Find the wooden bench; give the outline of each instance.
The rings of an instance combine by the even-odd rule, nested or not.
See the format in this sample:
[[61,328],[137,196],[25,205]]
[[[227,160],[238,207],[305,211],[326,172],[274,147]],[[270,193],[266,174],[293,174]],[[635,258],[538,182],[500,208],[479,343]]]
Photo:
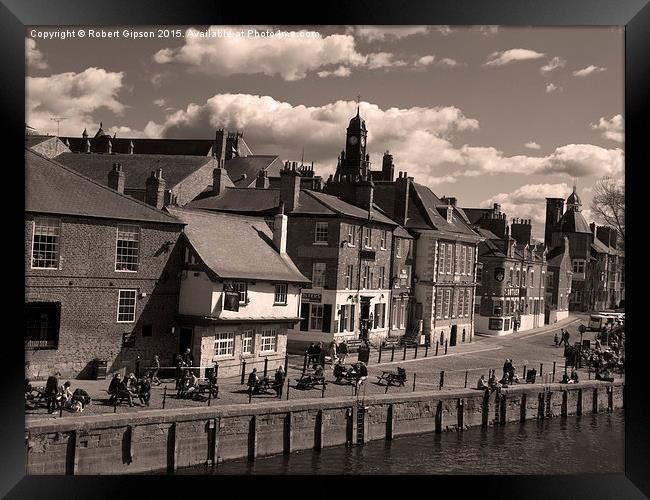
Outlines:
[[379,385],[382,385],[382,382],[386,382],[387,386],[395,385],[404,386],[406,381],[407,381],[406,370],[398,366],[397,372],[383,371],[381,376],[377,376]]

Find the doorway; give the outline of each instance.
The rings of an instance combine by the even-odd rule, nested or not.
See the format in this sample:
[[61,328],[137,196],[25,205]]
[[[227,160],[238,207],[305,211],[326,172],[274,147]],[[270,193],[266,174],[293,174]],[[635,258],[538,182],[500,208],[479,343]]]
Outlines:
[[360,339],[368,341],[369,320],[370,316],[370,303],[371,297],[360,296]]
[[457,342],[457,325],[452,325],[451,328],[450,339],[449,346],[455,346]]
[[180,328],[179,343],[179,353],[184,354],[187,348],[192,349],[193,328]]

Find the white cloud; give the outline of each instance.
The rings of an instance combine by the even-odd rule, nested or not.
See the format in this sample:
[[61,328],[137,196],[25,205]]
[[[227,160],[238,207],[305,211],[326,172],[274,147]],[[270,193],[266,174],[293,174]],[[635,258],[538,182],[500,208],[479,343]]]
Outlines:
[[452,67],[465,66],[466,64],[464,63],[460,63],[457,61],[453,59],[449,58],[443,58],[437,62],[438,67],[439,66],[448,67]]
[[602,117],[600,118],[598,124],[591,123],[590,127],[595,130],[600,130],[604,138],[620,142],[624,142],[624,124],[622,114],[616,114],[609,120]]
[[161,108],[166,107],[167,103],[165,99],[164,98],[160,98],[153,101],[153,102],[156,106],[161,107]]
[[[397,170],[408,171],[423,183],[450,182],[452,178],[509,173],[528,175],[566,174],[572,177],[612,174],[623,170],[623,151],[619,149],[606,149],[586,144],[571,144],[560,147],[547,156],[538,157],[522,155],[508,157],[496,148],[469,146],[457,147],[451,142],[456,131],[471,131],[479,128],[478,120],[466,117],[457,107],[419,107],[382,109],[373,103],[361,102],[361,113],[369,129],[368,150],[376,166],[381,160],[381,153],[387,149],[393,153]],[[273,97],[244,94],[217,94],[201,104],[189,104],[187,108],[169,114],[162,124],[151,122],[145,130],[154,136],[175,137],[211,137],[216,127],[243,130],[247,141],[258,154],[278,154],[283,158],[293,158],[304,146],[309,161],[314,160],[321,176],[334,172],[337,155],[344,146],[342,137],[347,124],[356,111],[356,101],[339,101],[319,106],[306,106],[277,101]]]
[[536,59],[544,57],[545,53],[539,53],[535,51],[527,49],[515,48],[517,49],[511,49],[504,51],[497,51],[489,55],[487,60],[484,64],[484,66],[500,66],[518,61]]
[[351,72],[349,68],[343,66],[339,66],[338,68],[332,71],[321,71],[316,74],[322,78],[329,76],[344,77],[350,76]]
[[25,56],[26,66],[36,69],[47,69],[48,65],[44,58],[43,54],[40,50],[36,48],[36,41],[31,38],[25,38],[25,45],[26,49]]
[[564,67],[566,64],[566,60],[556,56],[549,60],[545,65],[540,68],[540,72],[544,74],[554,71],[556,69]]
[[548,83],[545,88],[545,92],[548,93],[557,92],[561,92],[563,88],[556,85],[553,83]]
[[584,68],[573,72],[573,75],[579,77],[585,77],[594,73],[602,72],[606,71],[606,68],[592,65],[589,66]]
[[400,39],[411,36],[421,34],[425,34],[429,31],[427,26],[358,26],[356,27],[349,27],[345,32],[349,34],[353,34],[360,39],[368,42],[381,41],[388,39]]
[[519,218],[530,219],[533,227],[533,236],[537,238],[543,238],[544,230],[546,201],[545,198],[552,197],[566,198],[571,192],[571,187],[565,183],[560,183],[556,184],[530,184],[524,185],[509,193],[499,193],[484,201],[480,205],[483,207],[492,207],[495,202],[501,205],[501,210],[507,214],[508,222],[513,218]]
[[407,63],[404,61],[399,59],[395,59],[394,54],[385,52],[374,53],[368,54],[366,66],[370,69],[387,68],[405,66]]
[[531,141],[524,144],[524,147],[531,149],[537,150],[541,149],[541,147],[538,143],[534,142]]
[[[271,38],[249,38],[227,37],[215,38],[199,37],[192,34],[198,32],[192,28],[187,30],[184,45],[178,48],[167,48],[159,50],[154,56],[156,63],[165,64],[174,62],[188,65],[198,71],[216,75],[249,74],[262,73],[268,76],[278,75],[285,80],[292,81],[303,79],[308,73],[330,65],[360,66],[366,63],[367,57],[357,52],[353,35],[335,34],[324,37],[311,31],[305,30],[293,31],[294,36]],[[227,27],[211,27],[210,30],[229,30]],[[233,32],[239,31],[233,28]]]
[[80,73],[69,72],[51,75],[47,77],[26,77],[26,121],[37,130],[45,131],[50,130],[56,131],[50,118],[55,117],[62,117],[66,119],[60,123],[61,135],[80,135],[84,128],[92,129],[96,128],[97,122],[91,115],[98,110],[105,109],[119,115],[123,113],[125,107],[118,99],[118,94],[123,87],[124,72],[111,72],[100,68],[90,67]]
[[431,65],[434,61],[436,56],[432,55],[426,55],[417,59],[415,63],[413,64],[416,66],[427,66]]

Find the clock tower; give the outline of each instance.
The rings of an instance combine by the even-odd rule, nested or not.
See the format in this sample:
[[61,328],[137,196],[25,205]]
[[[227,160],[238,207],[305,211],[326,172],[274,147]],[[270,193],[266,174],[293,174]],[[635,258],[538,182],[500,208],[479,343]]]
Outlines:
[[370,164],[369,157],[366,151],[367,131],[365,121],[361,118],[358,104],[357,109],[357,114],[350,121],[346,133],[346,141],[345,152],[342,152],[338,163],[336,176],[339,181],[345,180],[350,181],[359,181],[369,177]]

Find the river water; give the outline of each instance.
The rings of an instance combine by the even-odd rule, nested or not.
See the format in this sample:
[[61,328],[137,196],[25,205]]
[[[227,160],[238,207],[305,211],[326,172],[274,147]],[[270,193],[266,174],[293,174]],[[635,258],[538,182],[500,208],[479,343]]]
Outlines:
[[296,452],[290,455],[259,458],[253,462],[240,460],[219,464],[214,470],[197,467],[180,470],[176,474],[214,474],[221,475],[244,474],[499,474],[566,474],[589,473],[622,473],[624,469],[624,410],[616,410],[611,413],[603,413],[578,417],[554,418],[541,421],[531,420],[523,424],[515,423],[483,429],[473,428],[458,432],[444,432],[440,434],[424,434],[399,437],[391,441],[375,441],[353,448],[340,447],[326,448],[319,452],[313,451]]

